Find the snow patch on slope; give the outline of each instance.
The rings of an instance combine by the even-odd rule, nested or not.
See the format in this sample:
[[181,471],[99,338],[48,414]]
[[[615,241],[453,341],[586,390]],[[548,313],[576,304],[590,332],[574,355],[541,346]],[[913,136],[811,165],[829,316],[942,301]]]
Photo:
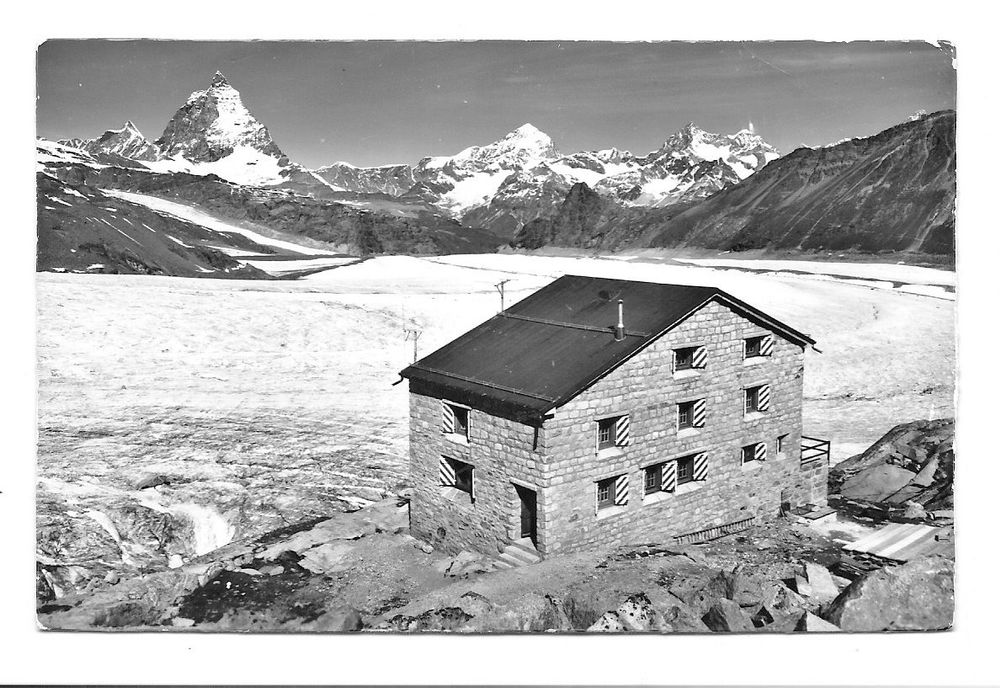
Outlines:
[[310,248],[287,241],[271,238],[214,217],[196,208],[152,196],[110,189],[100,189],[104,194],[147,207],[163,215],[171,216],[203,227],[216,232],[241,235],[262,246],[268,246],[284,251],[307,255],[338,255],[332,251]]

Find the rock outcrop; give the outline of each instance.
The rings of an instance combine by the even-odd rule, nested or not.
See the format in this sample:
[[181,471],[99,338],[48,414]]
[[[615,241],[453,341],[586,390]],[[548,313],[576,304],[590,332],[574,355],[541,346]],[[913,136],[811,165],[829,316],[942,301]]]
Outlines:
[[910,510],[910,518],[923,519],[930,511],[950,511],[953,507],[953,486],[955,459],[953,445],[955,429],[954,418],[928,421],[923,420],[897,425],[865,451],[838,464],[830,470],[830,493],[853,501],[884,504],[887,508],[899,511]]
[[866,632],[894,630],[943,630],[951,627],[954,613],[954,562],[944,557],[922,557],[899,566],[885,568],[870,572],[853,582],[832,602],[824,615],[825,619],[845,631]]

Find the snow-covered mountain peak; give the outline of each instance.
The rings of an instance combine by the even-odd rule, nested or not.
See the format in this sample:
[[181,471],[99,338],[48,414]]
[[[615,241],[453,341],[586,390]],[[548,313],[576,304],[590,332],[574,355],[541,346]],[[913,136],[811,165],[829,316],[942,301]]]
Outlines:
[[549,136],[530,123],[526,123],[509,132],[502,140],[512,142],[519,142],[525,147],[544,148],[553,146],[553,141]]
[[240,95],[221,72],[216,72],[208,89],[193,92],[167,125],[162,135],[156,142],[173,167],[181,169],[187,164],[202,165],[219,163],[215,169],[205,169],[237,183],[273,184],[281,181],[280,173],[289,165],[287,159],[271,138],[265,126],[258,121],[244,104]]
[[161,157],[158,149],[147,140],[131,120],[127,120],[121,128],[107,130],[99,137],[92,139],[77,139],[67,140],[60,143],[75,147],[94,155],[115,155],[132,160],[143,161],[153,161]]
[[559,157],[552,138],[529,123],[525,123],[493,143],[480,147],[473,147],[459,154],[458,158],[463,155],[475,163],[508,170],[534,167],[541,162]]

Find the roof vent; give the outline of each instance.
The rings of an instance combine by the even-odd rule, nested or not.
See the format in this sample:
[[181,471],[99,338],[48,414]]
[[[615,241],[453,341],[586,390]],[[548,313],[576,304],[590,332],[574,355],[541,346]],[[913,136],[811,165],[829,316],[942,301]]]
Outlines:
[[625,337],[625,331],[623,319],[623,299],[618,299],[618,322],[615,328],[615,341],[622,341]]

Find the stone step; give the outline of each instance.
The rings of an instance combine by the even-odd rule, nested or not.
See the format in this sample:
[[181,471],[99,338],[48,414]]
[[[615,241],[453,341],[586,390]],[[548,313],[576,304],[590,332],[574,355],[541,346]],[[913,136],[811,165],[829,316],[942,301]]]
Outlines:
[[506,563],[513,567],[520,567],[528,564],[530,562],[527,562],[514,556],[505,550],[504,552],[499,555],[498,560],[502,563]]
[[526,563],[531,564],[537,563],[541,561],[543,557],[536,550],[528,548],[518,543],[512,543],[506,547],[504,551],[522,560]]
[[508,547],[504,551],[503,553],[516,560],[522,565],[530,565],[538,563],[540,559],[532,556],[520,549]]
[[502,559],[498,558],[495,561],[496,569],[511,569],[516,566]]

